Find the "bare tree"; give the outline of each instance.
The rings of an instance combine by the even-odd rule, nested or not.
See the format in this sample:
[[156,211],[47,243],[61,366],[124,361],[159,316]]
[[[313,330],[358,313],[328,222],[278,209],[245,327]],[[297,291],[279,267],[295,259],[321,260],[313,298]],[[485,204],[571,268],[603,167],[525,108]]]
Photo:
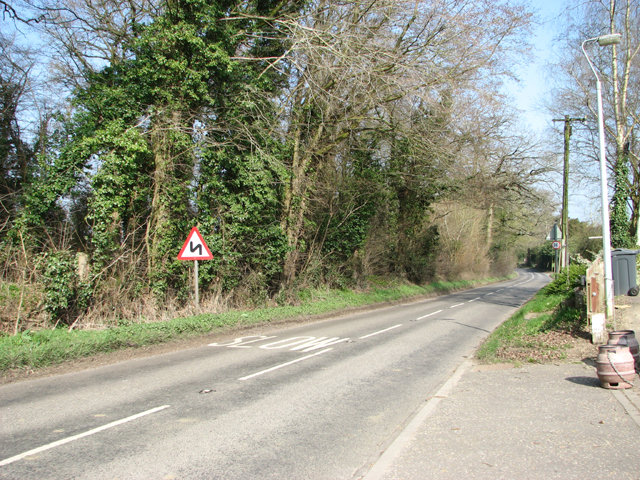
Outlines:
[[28,95],[32,87],[31,71],[35,63],[35,55],[29,49],[19,46],[14,39],[0,35],[0,232],[5,232],[15,214],[14,209],[22,189],[28,179],[35,157],[35,153],[26,139],[19,120],[20,115],[29,101]]
[[136,26],[151,21],[153,17],[159,13],[157,3],[152,0],[129,0],[125,1],[105,0],[19,0],[15,3],[20,10],[20,19],[23,19],[42,36],[49,50],[48,56],[55,79],[71,89],[78,85],[86,75],[100,70],[106,66],[115,65],[127,58],[130,53],[124,46],[136,35]]
[[[282,101],[283,111],[288,115],[283,133],[292,142],[291,177],[285,192],[282,226],[287,235],[290,251],[285,267],[285,281],[295,278],[301,255],[299,242],[304,233],[304,222],[316,182],[317,165],[333,157],[338,146],[364,131],[374,132],[389,143],[400,136],[410,138],[423,164],[444,162],[454,156],[455,119],[452,114],[462,99],[496,95],[502,79],[510,74],[515,55],[527,52],[524,38],[533,17],[524,9],[492,1],[443,0],[434,2],[412,1],[369,0],[352,2],[314,1],[307,14],[290,20],[291,46],[287,56],[273,63],[273,68],[285,68],[292,73],[291,91]],[[410,118],[420,111],[431,117],[430,132],[411,130],[416,124]]]

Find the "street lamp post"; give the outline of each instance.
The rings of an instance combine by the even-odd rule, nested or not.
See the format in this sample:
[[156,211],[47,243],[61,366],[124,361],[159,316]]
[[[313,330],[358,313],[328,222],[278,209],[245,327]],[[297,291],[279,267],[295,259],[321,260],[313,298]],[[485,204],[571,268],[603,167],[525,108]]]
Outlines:
[[598,110],[599,150],[601,183],[602,217],[603,259],[605,273],[605,313],[607,318],[613,318],[613,283],[611,261],[611,253],[610,230],[609,207],[607,177],[605,136],[603,111],[601,82],[597,72],[591,60],[587,54],[585,48],[585,43],[597,41],[600,46],[607,46],[621,43],[621,34],[611,34],[607,35],[603,35],[585,40],[582,44],[582,50],[596,78]]

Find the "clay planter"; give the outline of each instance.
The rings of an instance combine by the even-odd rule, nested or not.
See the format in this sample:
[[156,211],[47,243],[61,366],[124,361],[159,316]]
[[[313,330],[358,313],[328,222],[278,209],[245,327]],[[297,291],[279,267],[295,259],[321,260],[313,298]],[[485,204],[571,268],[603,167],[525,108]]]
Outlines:
[[608,344],[599,346],[599,352],[596,361],[596,372],[601,383],[604,388],[613,389],[624,389],[633,387],[632,382],[635,377],[635,368],[634,359],[630,352],[629,347],[621,344],[615,345]]
[[639,343],[635,336],[635,332],[632,330],[620,330],[618,331],[609,332],[609,339],[608,344],[626,344],[629,348],[630,352],[634,358],[636,371],[640,368],[640,352]]

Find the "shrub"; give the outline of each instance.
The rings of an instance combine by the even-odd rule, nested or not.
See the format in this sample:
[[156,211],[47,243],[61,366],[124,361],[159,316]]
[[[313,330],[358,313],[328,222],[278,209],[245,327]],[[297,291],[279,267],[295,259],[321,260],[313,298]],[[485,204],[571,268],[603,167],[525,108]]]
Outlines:
[[575,288],[581,285],[581,276],[586,275],[586,265],[580,264],[571,264],[568,270],[566,269],[556,275],[555,279],[545,287],[545,292],[551,295],[564,295],[568,297],[573,295]]

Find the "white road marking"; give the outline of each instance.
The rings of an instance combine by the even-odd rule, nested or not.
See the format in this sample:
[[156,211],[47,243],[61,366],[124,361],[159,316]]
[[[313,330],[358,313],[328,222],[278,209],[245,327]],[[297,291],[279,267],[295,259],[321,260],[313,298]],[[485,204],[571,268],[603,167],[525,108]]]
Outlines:
[[280,365],[275,366],[265,370],[243,377],[238,380],[242,381],[264,374],[284,367],[292,364],[323,354],[333,349],[331,348],[325,350],[303,357],[297,359]]
[[311,340],[301,345],[299,345],[291,349],[291,351],[296,351],[301,350],[305,353],[310,351],[315,350],[339,343],[344,342],[349,340],[349,338],[343,338],[335,337],[331,338],[325,337],[321,337],[316,339]]
[[[226,343],[214,343],[207,345],[214,347],[225,347],[246,348],[251,348],[249,347],[241,347],[241,345],[245,345],[251,343],[272,338],[277,338],[274,336],[267,336],[262,335],[258,336],[251,336],[236,338],[234,341]],[[253,338],[256,340],[245,341],[245,339],[249,339]]]
[[438,311],[430,313],[430,314],[425,315],[421,317],[418,317],[417,320],[420,320],[436,314],[441,312],[444,310],[438,310]]
[[[266,344],[259,347],[265,349],[279,349],[292,347],[291,351],[297,351],[302,350],[304,353],[338,343],[346,342],[350,338],[328,337],[322,337],[302,336],[300,337],[293,337]],[[209,344],[209,346],[216,347],[241,348],[253,348],[249,344],[259,342],[270,339],[277,338],[277,336],[250,336],[237,338],[233,341],[225,343],[215,343]]]
[[360,337],[360,339],[364,339],[372,336],[380,334],[399,327],[403,325],[401,324],[399,324],[397,325],[383,330]]
[[[258,339],[243,342],[239,344],[228,345],[229,348],[253,348],[245,345],[273,338],[276,338],[276,336],[261,336],[257,338]],[[245,338],[249,338],[251,337],[247,337]]]
[[468,303],[473,302],[480,299],[482,297],[477,297],[471,300],[470,299]]
[[457,304],[450,307],[448,308],[454,308],[464,305],[464,303],[459,303],[461,304]]
[[489,292],[491,293],[487,293],[486,296],[492,295],[496,292]]
[[169,405],[165,405],[113,422],[102,426],[77,435],[72,436],[31,450],[4,460],[0,461],[0,466],[5,466],[28,456],[34,455],[42,452],[94,434],[134,420],[170,407]]
[[302,336],[298,337],[293,337],[263,345],[258,348],[265,349],[277,349],[290,347],[307,342],[315,339],[317,337],[307,336]]

